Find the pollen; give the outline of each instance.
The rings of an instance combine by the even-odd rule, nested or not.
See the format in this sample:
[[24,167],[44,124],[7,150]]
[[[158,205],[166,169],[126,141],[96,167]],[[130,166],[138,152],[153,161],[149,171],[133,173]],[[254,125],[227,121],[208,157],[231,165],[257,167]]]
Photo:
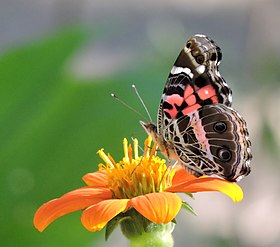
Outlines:
[[133,147],[129,145],[127,139],[123,140],[124,157],[117,164],[109,154],[105,154],[103,149],[99,150],[98,153],[105,163],[99,165],[99,170],[105,172],[107,175],[108,181],[107,185],[113,194],[114,198],[123,199],[129,199],[141,195],[157,192],[161,192],[163,191],[172,185],[172,179],[176,171],[171,166],[167,166],[165,160],[157,156],[156,153],[157,147],[155,143],[152,147],[152,138],[149,136],[144,143],[144,152],[142,156],[139,156],[138,149],[138,140],[134,138]]

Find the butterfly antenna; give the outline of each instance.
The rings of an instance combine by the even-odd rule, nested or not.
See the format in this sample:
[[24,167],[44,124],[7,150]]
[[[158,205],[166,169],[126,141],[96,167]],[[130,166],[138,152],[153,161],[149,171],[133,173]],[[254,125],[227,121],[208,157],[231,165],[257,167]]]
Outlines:
[[150,114],[147,107],[146,106],[136,87],[133,83],[132,87],[141,103],[145,110],[149,118],[150,122],[153,122]]
[[113,98],[125,106],[131,110],[135,113],[143,118],[145,118],[142,114],[132,107],[125,102],[114,94],[115,93],[111,93],[111,97]]

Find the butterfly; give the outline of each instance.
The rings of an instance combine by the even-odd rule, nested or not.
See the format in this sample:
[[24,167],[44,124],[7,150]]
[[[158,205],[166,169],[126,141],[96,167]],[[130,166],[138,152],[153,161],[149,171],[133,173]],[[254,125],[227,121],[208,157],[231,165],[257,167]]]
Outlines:
[[239,113],[231,107],[232,101],[232,92],[228,85],[220,74],[218,69],[222,56],[221,50],[213,40],[204,35],[197,34],[190,38],[180,53],[171,70],[164,88],[158,111],[157,124],[150,122],[149,123],[141,122],[148,135],[151,135],[154,141],[158,146],[163,155],[170,160],[176,161],[183,166],[191,173],[198,177],[203,175],[212,176],[217,176],[232,182],[238,181],[242,178],[250,173],[250,162],[252,158],[251,149],[251,144],[245,120],[241,117]]

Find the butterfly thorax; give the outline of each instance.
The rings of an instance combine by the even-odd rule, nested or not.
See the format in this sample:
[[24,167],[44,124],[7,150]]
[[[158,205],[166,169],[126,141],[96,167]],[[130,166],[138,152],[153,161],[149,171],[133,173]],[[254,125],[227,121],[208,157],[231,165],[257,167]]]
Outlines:
[[140,121],[140,123],[143,127],[148,135],[150,135],[155,143],[156,143],[160,151],[164,156],[170,160],[176,160],[177,155],[176,154],[173,146],[172,143],[169,142],[164,139],[162,135],[161,136],[157,130],[157,128],[156,124],[152,123],[153,122],[147,123]]

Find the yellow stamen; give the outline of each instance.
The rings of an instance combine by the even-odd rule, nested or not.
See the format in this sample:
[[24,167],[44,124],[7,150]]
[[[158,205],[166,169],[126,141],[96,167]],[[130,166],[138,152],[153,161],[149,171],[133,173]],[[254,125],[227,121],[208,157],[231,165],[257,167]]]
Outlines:
[[132,154],[132,147],[128,143],[127,139],[124,139],[123,143],[124,153],[124,158],[116,164],[111,156],[106,156],[102,149],[98,152],[102,159],[109,165],[105,166],[98,166],[107,171],[108,181],[108,186],[111,190],[115,198],[132,198],[136,196],[156,192],[161,192],[171,185],[175,171],[165,165],[165,160],[155,156],[156,150],[157,149],[156,145],[151,146],[153,138],[149,137],[145,140],[144,155],[139,157],[138,154],[138,140],[134,138],[133,144],[134,158]]
[[129,162],[128,151],[128,142],[126,138],[124,138],[123,142],[124,154],[124,158],[126,162]]
[[128,153],[129,161],[130,163],[133,159],[132,154],[132,148],[130,144],[128,148]]
[[133,141],[134,147],[134,158],[137,159],[138,157],[138,141],[135,137]]
[[101,149],[97,151],[97,154],[102,158],[105,163],[113,168],[114,167],[115,167],[114,165],[108,156],[104,153],[104,149]]
[[150,150],[152,141],[152,137],[150,136],[148,136],[147,140],[146,138],[144,145],[145,143],[145,150],[144,148],[145,153],[144,156],[147,157],[150,155]]

